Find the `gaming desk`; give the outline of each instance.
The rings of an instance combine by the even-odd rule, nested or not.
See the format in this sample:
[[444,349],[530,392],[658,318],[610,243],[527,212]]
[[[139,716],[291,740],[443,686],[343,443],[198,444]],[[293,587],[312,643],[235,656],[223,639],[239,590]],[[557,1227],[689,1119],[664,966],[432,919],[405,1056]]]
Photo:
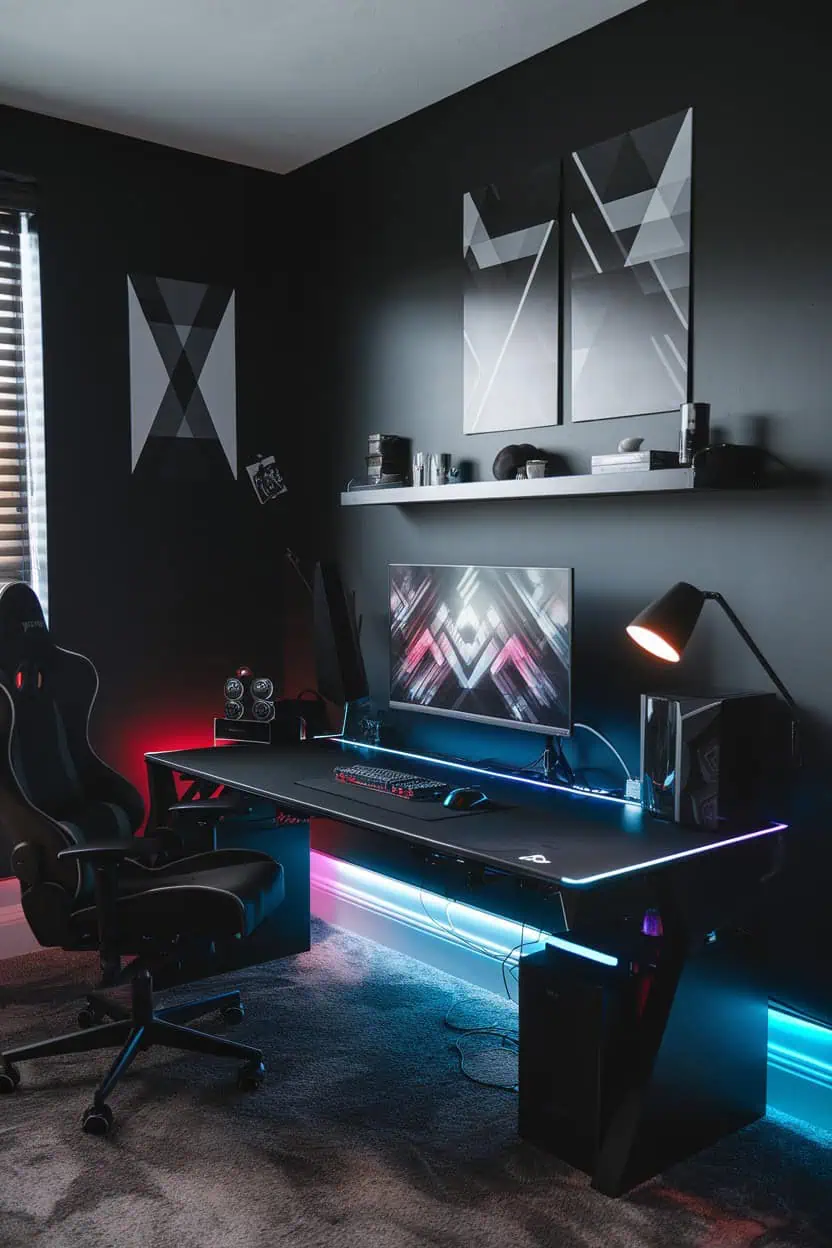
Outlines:
[[[772,873],[784,823],[709,832],[658,821],[634,804],[434,760],[402,756],[329,739],[270,746],[241,745],[146,754],[151,797],[151,828],[165,822],[168,807],[177,800],[174,773],[190,781],[193,794],[205,797],[222,788],[266,799],[284,812],[324,820],[325,849],[414,884],[561,934],[584,956],[552,945],[520,960],[520,1132],[592,1175],[595,1188],[613,1196],[765,1113],[768,1001],[756,930],[764,879]],[[459,812],[341,785],[332,778],[335,765],[365,760],[461,785],[481,787],[494,805],[485,811]]]

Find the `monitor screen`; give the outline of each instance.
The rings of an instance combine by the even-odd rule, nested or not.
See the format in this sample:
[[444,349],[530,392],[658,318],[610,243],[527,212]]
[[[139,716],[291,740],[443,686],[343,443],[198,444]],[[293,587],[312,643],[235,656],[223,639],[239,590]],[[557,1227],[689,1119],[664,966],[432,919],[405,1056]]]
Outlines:
[[390,565],[391,706],[515,727],[555,735],[568,735],[571,730],[571,651],[572,569],[453,566]]

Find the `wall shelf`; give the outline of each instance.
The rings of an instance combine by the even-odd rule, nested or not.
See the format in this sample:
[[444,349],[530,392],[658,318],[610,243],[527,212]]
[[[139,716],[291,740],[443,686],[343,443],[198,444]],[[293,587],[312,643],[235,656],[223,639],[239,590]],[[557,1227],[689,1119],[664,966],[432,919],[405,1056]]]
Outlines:
[[645,471],[559,476],[533,480],[484,481],[437,486],[399,487],[346,491],[341,493],[341,504],[345,506],[396,505],[509,498],[513,499],[589,495],[618,495],[636,493],[684,492],[694,489],[692,470],[687,467]]

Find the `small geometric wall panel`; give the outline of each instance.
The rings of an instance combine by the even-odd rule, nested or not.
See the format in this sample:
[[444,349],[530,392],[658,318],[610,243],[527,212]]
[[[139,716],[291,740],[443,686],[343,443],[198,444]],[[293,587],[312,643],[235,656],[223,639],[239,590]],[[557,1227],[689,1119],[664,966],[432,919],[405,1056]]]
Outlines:
[[566,189],[570,224],[568,272],[571,336],[571,413],[573,422],[672,410],[687,399],[690,326],[690,241],[693,109],[687,110],[572,154],[567,164]]
[[234,292],[230,288],[165,278],[131,275],[127,276],[130,356],[132,471],[136,466],[148,438],[218,439],[235,477],[237,472],[235,309]]
[[463,195],[464,314],[464,433],[469,434],[554,425],[558,422],[559,266],[558,218],[560,185],[559,163],[540,168],[523,177]]

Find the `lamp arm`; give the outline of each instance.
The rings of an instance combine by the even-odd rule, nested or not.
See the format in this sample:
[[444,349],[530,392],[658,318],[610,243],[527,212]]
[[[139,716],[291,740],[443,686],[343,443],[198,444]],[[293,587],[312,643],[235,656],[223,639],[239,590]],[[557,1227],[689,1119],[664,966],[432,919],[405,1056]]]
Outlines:
[[796,702],[771,665],[766,659],[741,621],[722,595],[715,591],[705,591],[705,597],[718,602],[738,632],[766,672],[793,712],[794,720],[799,718]]

